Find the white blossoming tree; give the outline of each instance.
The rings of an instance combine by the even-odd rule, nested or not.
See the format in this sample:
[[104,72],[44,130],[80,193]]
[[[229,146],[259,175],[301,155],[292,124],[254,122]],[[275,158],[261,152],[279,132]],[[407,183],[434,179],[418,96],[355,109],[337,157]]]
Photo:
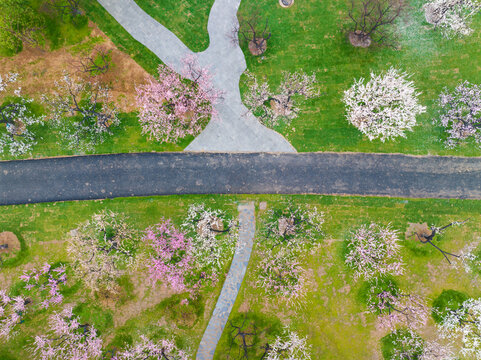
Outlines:
[[354,278],[363,278],[366,280],[381,276],[390,275],[403,275],[404,269],[400,252],[401,245],[399,243],[398,232],[389,226],[381,226],[375,223],[371,223],[368,227],[364,225],[352,232],[347,242],[347,253],[345,259],[346,264],[355,271]]
[[112,356],[112,360],[143,360],[147,359],[172,360],[188,360],[191,358],[188,353],[182,350],[178,349],[174,342],[175,341],[163,339],[159,341],[153,341],[144,336],[141,336],[141,340],[132,346],[126,347],[128,348]]
[[426,21],[435,27],[440,28],[443,35],[447,38],[451,38],[457,36],[465,36],[469,35],[474,31],[470,26],[473,18],[481,9],[481,1],[477,0],[434,0],[426,3],[423,7]]
[[290,72],[283,72],[283,79],[276,91],[271,91],[268,82],[260,83],[253,74],[246,72],[247,80],[246,82],[249,88],[245,95],[244,101],[247,107],[260,119],[262,123],[268,126],[274,126],[282,122],[289,124],[291,120],[297,117],[300,111],[298,104],[302,98],[307,99],[319,96],[319,91],[315,88],[316,80],[315,74],[309,75],[302,72],[288,73]]
[[357,79],[349,90],[345,90],[343,100],[347,110],[347,120],[371,140],[379,139],[383,142],[400,136],[406,137],[406,131],[411,131],[416,124],[416,116],[426,111],[425,107],[419,104],[418,97],[420,93],[417,92],[413,82],[409,80],[409,75],[394,68],[390,68],[389,70],[378,75],[371,72],[371,79],[366,82],[364,78]]
[[262,359],[271,360],[279,360],[283,359],[292,360],[311,360],[311,346],[307,342],[307,338],[300,337],[297,333],[286,328],[281,336],[277,336],[272,344],[266,344],[265,349],[265,353]]
[[481,357],[481,298],[478,299],[469,299],[465,301],[459,309],[449,312],[444,318],[440,326],[441,335],[455,343],[460,337],[463,346],[460,353],[467,358],[480,359]]
[[52,97],[44,96],[43,101],[49,106],[51,113],[51,122],[58,130],[61,137],[66,144],[68,148],[75,149],[79,151],[90,151],[98,144],[103,142],[107,134],[112,134],[112,128],[120,123],[117,109],[111,100],[110,90],[108,87],[98,83],[90,83],[80,79],[74,79],[67,73],[65,72],[61,82],[56,82],[56,88]]
[[75,274],[79,279],[83,280],[87,287],[95,291],[101,288],[111,291],[115,291],[116,284],[115,280],[119,277],[134,264],[134,259],[139,241],[134,230],[127,224],[125,216],[109,211],[103,211],[93,216],[92,219],[80,224],[78,228],[70,232],[68,252],[73,261],[72,266]]
[[[12,73],[4,76],[0,75],[0,154],[7,151],[14,156],[20,155],[30,151],[36,143],[34,133],[31,126],[41,122],[43,118],[35,115],[30,109],[29,105],[33,100],[21,96],[20,88],[16,89],[12,94],[9,90],[10,85],[17,82],[18,74]],[[5,101],[5,96],[14,95],[14,100]]]

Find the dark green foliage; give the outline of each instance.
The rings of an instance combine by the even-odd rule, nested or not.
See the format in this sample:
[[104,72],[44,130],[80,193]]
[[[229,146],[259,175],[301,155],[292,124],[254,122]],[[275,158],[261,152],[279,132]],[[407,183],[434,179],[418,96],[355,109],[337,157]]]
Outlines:
[[399,288],[394,278],[388,275],[388,276],[377,278],[367,281],[363,282],[359,290],[357,295],[357,299],[361,304],[368,305],[371,299],[371,294],[377,294],[383,291],[389,291],[395,295],[399,292]]
[[444,290],[433,302],[432,317],[436,323],[441,323],[446,315],[450,312],[458,309],[462,307],[463,302],[469,298],[467,294],[454,290]]

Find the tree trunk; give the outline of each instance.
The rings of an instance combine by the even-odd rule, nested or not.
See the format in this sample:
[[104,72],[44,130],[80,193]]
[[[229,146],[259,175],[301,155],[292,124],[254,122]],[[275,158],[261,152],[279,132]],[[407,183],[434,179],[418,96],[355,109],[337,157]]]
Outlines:
[[266,51],[267,45],[267,40],[263,38],[258,38],[260,39],[252,40],[250,41],[248,46],[249,50],[252,55],[257,56],[261,55]]
[[356,32],[350,32],[349,35],[349,40],[352,45],[356,47],[361,47],[366,48],[370,46],[372,42],[370,36],[363,32],[359,30],[354,31]]

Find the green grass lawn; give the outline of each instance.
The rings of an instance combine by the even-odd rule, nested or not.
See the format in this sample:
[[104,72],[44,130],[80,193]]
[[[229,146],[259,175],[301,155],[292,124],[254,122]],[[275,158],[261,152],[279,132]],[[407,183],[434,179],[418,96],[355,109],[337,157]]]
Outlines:
[[[156,292],[155,288],[150,288],[146,275],[147,270],[141,266],[131,277],[124,275],[119,283],[122,289],[118,295],[108,298],[98,294],[94,296],[86,291],[80,282],[75,282],[72,277],[68,282],[64,302],[75,305],[74,312],[85,322],[95,325],[102,337],[106,349],[120,348],[138,338],[139,334],[144,334],[154,339],[174,337],[178,345],[195,353],[212,311],[221,288],[223,279],[215,288],[201,291],[198,299],[191,301],[187,307],[178,303],[187,295],[164,294]],[[0,282],[4,288],[5,280],[8,284],[18,278],[26,267],[39,266],[47,261],[51,263],[59,261],[64,263],[69,261],[66,251],[66,234],[78,224],[90,218],[93,214],[105,209],[127,214],[133,227],[142,230],[159,222],[162,217],[171,218],[178,227],[185,217],[189,204],[203,202],[209,207],[222,209],[235,218],[238,215],[234,197],[215,196],[203,196],[134,198],[98,201],[69,202],[0,207],[0,231],[12,231],[21,239],[22,249],[17,257],[6,259],[0,270]],[[54,307],[54,309],[40,311],[29,317],[21,327],[20,333],[8,341],[0,341],[0,356],[1,360],[30,359],[28,349],[32,344],[33,336],[44,332],[46,320],[51,312],[62,307]],[[139,279],[143,280],[139,288],[145,287],[144,296],[137,294]],[[152,298],[152,294],[160,294],[158,298]]]
[[[94,150],[85,154],[99,154],[122,153],[177,151],[181,151],[195,138],[192,136],[188,136],[175,144],[169,143],[160,143],[154,140],[149,139],[147,135],[142,135],[140,125],[136,113],[123,113],[119,115],[121,121],[120,125],[112,130],[112,134],[107,136],[104,142],[95,146]],[[0,154],[0,160],[7,160],[37,158],[60,156],[81,155],[86,153],[75,150],[69,149],[62,144],[57,130],[47,124],[36,126],[37,144],[33,147],[32,152],[13,157],[8,153]]]
[[171,31],[187,46],[194,52],[199,52],[207,49],[209,42],[209,38],[207,30],[207,23],[210,10],[215,0],[164,0],[160,2],[153,0],[134,0],[138,5],[151,16]]
[[[375,198],[320,196],[256,196],[257,201],[267,201],[267,209],[285,203],[289,200],[296,204],[310,204],[316,206],[326,214],[323,229],[326,234],[319,249],[307,255],[305,259],[299,259],[308,273],[309,286],[303,304],[289,306],[273,297],[266,295],[263,290],[255,288],[256,268],[262,259],[256,242],[244,282],[229,319],[239,322],[247,311],[254,317],[270,325],[256,329],[260,333],[280,324],[288,325],[302,336],[307,336],[312,348],[312,359],[352,360],[371,359],[380,359],[380,339],[389,332],[376,330],[375,318],[357,298],[363,281],[354,281],[352,272],[343,264],[342,255],[343,243],[350,229],[371,221],[386,224],[391,223],[394,228],[399,230],[401,240],[408,226],[408,222],[444,225],[454,220],[471,219],[464,227],[448,230],[439,242],[445,250],[456,253],[471,241],[479,241],[479,227],[481,202],[458,200],[409,200],[390,198]],[[445,289],[452,289],[464,292],[473,297],[480,296],[479,278],[459,270],[453,270],[435,249],[411,240],[404,240],[402,254],[407,270],[406,275],[395,277],[400,288],[427,297],[429,305]],[[235,359],[236,350],[230,348],[227,340],[229,328],[225,329],[214,359]],[[431,334],[433,323],[432,318],[420,335]],[[264,218],[263,212],[257,211],[257,220]],[[258,220],[257,233],[262,229]]]
[[[399,38],[400,50],[377,47],[367,49],[355,48],[348,43],[347,36],[349,23],[346,19],[349,0],[308,0],[296,2],[288,9],[281,8],[276,0],[242,0],[239,12],[246,15],[258,6],[262,15],[268,18],[272,37],[268,42],[265,58],[251,56],[245,47],[244,51],[249,70],[260,77],[265,76],[273,88],[281,81],[281,71],[295,71],[316,72],[322,95],[317,99],[310,100],[301,106],[301,114],[289,127],[281,126],[277,128],[293,145],[298,151],[336,151],[395,152],[417,154],[481,155],[481,150],[472,144],[451,151],[445,150],[442,142],[443,132],[431,123],[437,112],[434,101],[445,86],[453,87],[463,79],[477,84],[481,82],[481,49],[479,45],[481,38],[481,15],[476,16],[472,25],[475,30],[472,36],[457,40],[445,40],[439,32],[430,29],[424,19],[421,7],[424,2],[420,0],[411,0],[405,17],[399,20],[395,30]],[[345,110],[342,101],[343,91],[348,89],[357,77],[369,78],[370,71],[387,70],[391,65],[413,74],[412,79],[421,93],[420,102],[427,107],[427,113],[418,117],[418,124],[412,133],[408,133],[406,138],[388,142],[370,141],[345,119]]]

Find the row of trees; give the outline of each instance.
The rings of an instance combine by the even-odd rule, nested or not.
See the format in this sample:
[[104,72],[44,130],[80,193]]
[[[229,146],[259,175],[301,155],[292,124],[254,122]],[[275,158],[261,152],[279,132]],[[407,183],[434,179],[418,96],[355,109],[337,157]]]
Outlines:
[[[347,110],[347,120],[371,140],[378,139],[384,141],[398,137],[406,137],[406,132],[411,131],[416,124],[416,116],[425,112],[427,108],[419,104],[418,95],[414,83],[407,79],[411,76],[392,67],[389,70],[380,74],[371,73],[371,78],[367,81],[362,78],[355,81],[351,88],[345,91],[343,99]],[[447,135],[445,143],[448,148],[454,148],[466,140],[473,139],[477,143],[481,143],[481,86],[464,81],[453,90],[445,89],[439,96],[438,102],[439,110],[439,118],[434,120],[434,124],[442,127]]]

